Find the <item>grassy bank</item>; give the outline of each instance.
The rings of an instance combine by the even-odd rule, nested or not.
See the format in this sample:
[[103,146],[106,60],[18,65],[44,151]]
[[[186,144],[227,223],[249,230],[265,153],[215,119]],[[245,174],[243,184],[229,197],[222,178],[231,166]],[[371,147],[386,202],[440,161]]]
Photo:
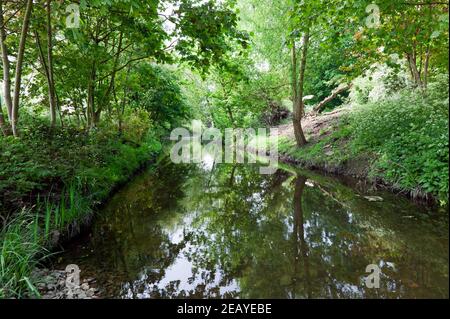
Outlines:
[[82,224],[89,220],[94,206],[104,201],[116,187],[127,180],[161,150],[161,146],[156,135],[152,135],[148,125],[137,125],[124,130],[124,134],[119,134],[116,127],[101,127],[88,131],[74,127],[52,128],[44,121],[39,122],[35,120],[24,128],[20,139],[0,137],[0,214],[1,218],[0,247],[0,298],[36,296],[37,292],[34,287],[31,272],[50,253],[49,248],[56,244],[62,237],[67,237],[76,232]]
[[448,185],[449,139],[448,130],[449,126],[448,85],[437,84],[430,87],[426,93],[408,90],[399,92],[395,95],[377,102],[360,105],[353,105],[350,110],[318,131],[309,133],[310,144],[302,148],[297,148],[292,137],[280,136],[279,148],[286,160],[295,162],[309,168],[317,168],[328,172],[354,176],[389,186],[398,191],[407,193],[411,196],[437,201],[442,205],[448,204],[449,189]]

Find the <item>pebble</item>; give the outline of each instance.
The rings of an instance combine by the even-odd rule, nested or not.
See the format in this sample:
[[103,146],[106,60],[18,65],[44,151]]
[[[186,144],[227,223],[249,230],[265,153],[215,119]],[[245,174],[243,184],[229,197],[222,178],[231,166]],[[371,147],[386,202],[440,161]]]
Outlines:
[[40,269],[35,269],[32,274],[32,276],[36,283],[36,287],[40,293],[42,299],[98,299],[100,298],[98,289],[90,286],[97,281],[93,278],[89,278],[83,279],[81,285],[72,289],[72,294],[69,294],[69,290],[66,286],[66,272],[62,270],[51,270],[44,268]]
[[371,202],[382,202],[383,200],[383,198],[378,196],[364,196],[364,198]]

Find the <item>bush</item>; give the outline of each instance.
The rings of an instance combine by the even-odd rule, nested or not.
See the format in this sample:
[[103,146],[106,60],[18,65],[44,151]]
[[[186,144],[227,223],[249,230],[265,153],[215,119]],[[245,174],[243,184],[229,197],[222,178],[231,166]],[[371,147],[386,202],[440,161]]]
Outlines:
[[144,110],[151,114],[151,118],[156,125],[168,130],[181,126],[186,120],[190,118],[191,110],[185,102],[181,90],[181,88],[178,81],[169,69],[159,66],[151,64],[142,64],[135,69],[133,75],[146,80],[139,82],[136,86],[130,102],[132,108]]
[[52,129],[47,122],[36,120],[22,129],[22,135],[19,139],[0,137],[0,195],[2,199],[0,203],[0,212],[17,209],[25,205],[31,206],[35,201],[38,195],[47,196],[54,194],[58,197],[60,191],[74,180],[83,180],[85,184],[95,184],[102,180],[109,180],[103,186],[108,189],[107,184],[120,181],[121,177],[126,176],[149,158],[151,154],[159,151],[161,147],[157,137],[151,133],[151,123],[148,119],[148,114],[143,110],[139,110],[125,117],[123,136],[118,134],[117,127],[103,126],[88,132],[74,127],[56,128]]
[[395,184],[401,188],[430,193],[437,197],[443,203],[447,203],[449,188],[448,184],[449,140],[448,131],[449,127],[448,88],[446,77],[439,77],[436,82],[430,85],[428,92],[405,90],[394,97],[382,100],[376,103],[369,103],[359,108],[351,118],[351,123],[353,139],[353,147],[355,152],[367,151],[377,153],[373,174],[381,176],[389,182]]

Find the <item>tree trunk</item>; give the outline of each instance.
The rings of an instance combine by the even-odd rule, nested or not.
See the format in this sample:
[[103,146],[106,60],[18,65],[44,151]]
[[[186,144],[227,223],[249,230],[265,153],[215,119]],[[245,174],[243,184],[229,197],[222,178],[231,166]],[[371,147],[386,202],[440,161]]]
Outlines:
[[119,134],[122,135],[123,131],[123,119],[125,111],[125,107],[128,99],[129,89],[129,85],[128,83],[129,77],[131,70],[131,65],[129,65],[127,71],[126,75],[125,84],[123,91],[124,96],[122,101],[120,110],[118,110],[119,114],[118,119],[119,117],[119,124],[118,122],[119,128]]
[[297,58],[295,40],[292,46],[292,50],[291,54],[292,62],[293,98],[293,124],[296,141],[298,147],[303,147],[307,142],[303,130],[301,122],[304,114],[304,105],[303,101],[304,87],[304,77],[306,68],[307,56],[309,41],[309,29],[304,34],[302,38],[302,42],[303,46],[302,51],[302,56],[300,62],[300,67],[297,75]]
[[[4,1],[0,0],[0,47],[2,56],[3,72],[3,97],[5,102],[7,113],[8,118],[11,123],[12,117],[12,107],[11,88],[10,67],[10,63],[8,57],[8,51],[7,47],[5,43],[6,37],[5,25],[3,11],[3,2]],[[3,119],[4,123],[6,121]]]
[[94,116],[95,112],[94,107],[95,82],[96,78],[96,68],[95,61],[93,61],[90,78],[89,77],[88,87],[87,108],[87,121],[88,127],[89,129],[93,127],[94,125]]
[[56,111],[52,102],[53,101],[52,96],[52,91],[55,92],[52,88],[53,87],[51,78],[50,74],[50,70],[48,66],[48,59],[47,62],[42,48],[42,46],[38,30],[35,30],[35,37],[39,55],[39,60],[44,70],[48,88],[49,100],[49,108],[50,112],[51,126],[54,126],[56,122]]
[[27,35],[28,31],[29,25],[33,4],[33,0],[27,0],[26,10],[22,27],[16,64],[15,77],[14,96],[12,110],[12,127],[13,135],[17,137],[19,134],[17,126],[19,111],[20,94],[21,78],[22,73],[23,61]]
[[431,55],[431,53],[430,48],[427,48],[425,61],[423,77],[423,86],[426,91],[428,85],[428,81],[429,63]]
[[419,70],[417,68],[417,62],[415,53],[414,52],[411,54],[407,54],[407,56],[410,68],[413,78],[414,84],[418,87],[423,87],[423,85],[420,74]]
[[340,94],[352,88],[352,84],[347,84],[349,85],[340,86],[333,91],[330,96],[329,96],[323,100],[314,107],[313,112],[317,114],[322,112],[326,104],[327,104],[337,97]]
[[100,121],[101,115],[101,111],[97,111],[93,113],[93,119],[92,117],[93,122],[92,123],[92,127],[97,127],[97,126]]
[[3,135],[6,136],[10,133],[9,132],[6,121],[5,121],[3,112],[1,102],[0,104],[0,129]]
[[108,88],[102,98],[94,115],[94,124],[98,123],[100,119],[100,116],[104,106],[108,105],[110,102],[110,96],[115,84],[115,79],[120,56],[120,53],[122,49],[123,37],[123,32],[121,32],[119,36],[117,52],[114,62],[113,67],[113,71],[111,75],[111,79]]
[[232,110],[230,106],[228,105],[227,104],[226,108],[228,115],[229,118],[232,126],[234,128],[236,128],[236,126]]
[[53,53],[52,55],[53,49],[52,33],[51,14],[51,0],[47,0],[47,49],[47,53],[48,81],[48,87],[50,112],[51,126],[54,126],[56,123],[56,117],[57,105],[56,92],[54,80],[53,63]]

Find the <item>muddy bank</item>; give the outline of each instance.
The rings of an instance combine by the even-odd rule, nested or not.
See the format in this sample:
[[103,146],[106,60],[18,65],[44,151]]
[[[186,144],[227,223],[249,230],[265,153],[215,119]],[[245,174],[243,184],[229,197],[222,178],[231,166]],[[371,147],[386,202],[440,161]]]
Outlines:
[[425,202],[429,204],[435,204],[434,198],[429,194],[419,192],[417,193],[410,192],[403,190],[401,190],[394,185],[388,183],[380,178],[373,178],[369,177],[369,159],[363,157],[348,161],[339,165],[332,163],[316,163],[312,161],[301,160],[285,154],[280,154],[278,159],[282,162],[287,164],[296,166],[300,168],[315,171],[325,175],[330,175],[340,177],[341,180],[347,178],[351,179],[351,184],[355,184],[355,180],[360,183],[371,186],[371,188],[375,190],[380,189],[387,189],[397,194],[400,194],[414,200]]

